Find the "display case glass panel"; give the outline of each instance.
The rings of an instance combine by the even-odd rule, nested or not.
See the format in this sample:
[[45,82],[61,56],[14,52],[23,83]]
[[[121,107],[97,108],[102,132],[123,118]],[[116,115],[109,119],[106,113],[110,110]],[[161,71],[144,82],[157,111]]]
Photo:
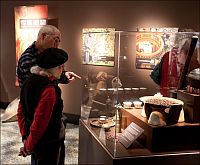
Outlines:
[[[178,123],[178,120],[181,113],[183,102],[173,97],[175,92],[180,89],[186,89],[187,85],[185,82],[187,80],[186,75],[192,70],[200,67],[199,42],[198,40],[199,32],[147,32],[154,38],[161,38],[165,40],[167,36],[168,44],[166,48],[162,43],[162,50],[159,51],[159,55],[149,50],[149,47],[146,48],[146,55],[139,59],[138,54],[139,47],[137,38],[148,33],[134,31],[130,32],[124,31],[109,32],[111,36],[114,35],[114,58],[115,65],[112,67],[102,66],[82,65],[82,75],[83,79],[82,92],[81,118],[90,128],[95,135],[114,157],[130,156],[131,154],[129,149],[136,149],[133,152],[137,151],[140,155],[148,155],[150,151],[159,150],[152,140],[153,136],[149,137],[152,129],[163,127],[167,127]],[[161,101],[164,100],[165,104],[180,104],[181,107],[175,119],[168,120],[162,125],[152,126],[149,122],[150,118],[147,114],[145,107],[146,103],[146,99],[153,97],[153,99],[162,97]],[[151,75],[156,65],[161,61],[162,61],[162,67],[158,72],[163,79],[157,84],[150,75]],[[138,67],[138,60],[148,61],[150,65],[152,60],[152,67]],[[146,147],[145,152],[139,152]],[[186,62],[190,67],[184,66]],[[142,47],[146,41],[144,40],[141,46]],[[167,148],[167,147],[163,145],[163,150]],[[151,60],[149,62],[149,56],[151,56]],[[181,86],[179,81],[183,81]],[[162,42],[161,40],[157,40],[155,41]],[[185,54],[181,54],[183,50]],[[185,68],[186,72],[182,72]],[[168,111],[171,111],[170,107]]]

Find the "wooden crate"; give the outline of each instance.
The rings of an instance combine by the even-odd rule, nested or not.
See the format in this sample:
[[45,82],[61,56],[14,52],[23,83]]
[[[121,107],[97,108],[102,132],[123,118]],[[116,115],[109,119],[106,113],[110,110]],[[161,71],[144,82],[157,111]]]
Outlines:
[[132,122],[133,122],[145,130],[142,136],[138,139],[137,138],[138,141],[152,152],[158,152],[187,150],[200,149],[200,123],[187,123],[183,122],[172,125],[170,125],[162,127],[158,127],[150,125],[148,123],[146,118],[141,116],[141,110],[134,109],[130,110],[122,108],[122,129],[124,129]]
[[190,123],[200,123],[200,96],[195,94],[191,94],[186,92],[182,90],[178,90],[177,93],[177,99],[182,100],[184,103],[184,108],[183,106],[184,114],[185,122]]

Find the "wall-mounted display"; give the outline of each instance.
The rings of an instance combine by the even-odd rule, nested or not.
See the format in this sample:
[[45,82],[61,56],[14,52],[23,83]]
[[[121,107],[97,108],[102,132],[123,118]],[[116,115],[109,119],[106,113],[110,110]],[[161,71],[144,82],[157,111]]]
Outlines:
[[108,66],[114,66],[114,60],[115,62],[114,53],[115,33],[112,33],[116,30],[113,28],[85,28],[82,30],[83,36],[82,40],[83,39],[82,58],[82,63],[85,64],[97,65]]
[[138,32],[136,35],[136,68],[151,69],[153,69],[160,59],[164,54],[166,52],[170,50],[171,45],[174,41],[174,36],[176,36],[171,34],[178,32],[178,28],[140,28],[139,30],[138,28]]
[[[37,39],[37,35],[40,28],[42,26],[47,24],[48,14],[48,6],[46,5],[37,5],[33,6],[19,6],[14,8],[15,18],[15,27],[16,47],[16,65],[21,55],[30,44]],[[18,87],[18,82],[16,79],[16,84]]]

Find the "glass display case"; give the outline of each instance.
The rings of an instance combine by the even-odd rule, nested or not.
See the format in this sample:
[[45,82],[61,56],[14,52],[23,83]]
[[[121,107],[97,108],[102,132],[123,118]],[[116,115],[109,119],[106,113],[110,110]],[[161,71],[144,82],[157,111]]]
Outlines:
[[[157,155],[165,156],[166,152],[174,154],[186,155],[193,153],[197,156],[200,155],[194,150],[199,150],[199,141],[200,135],[197,130],[200,128],[200,120],[190,123],[185,123],[184,112],[184,105],[186,100],[177,98],[177,91],[183,90],[187,92],[188,84],[188,80],[187,76],[191,71],[200,67],[199,42],[199,32],[174,32],[173,29],[170,31],[158,31],[154,32],[142,31],[124,31],[100,32],[92,33],[93,36],[97,36],[105,39],[98,44],[102,46],[97,50],[93,49],[93,51],[87,59],[96,59],[98,65],[83,62],[82,69],[82,89],[81,122],[88,130],[108,153],[115,159],[135,157],[145,157]],[[81,132],[80,134],[80,142],[89,141]],[[113,65],[99,65],[103,59],[104,64],[111,62]],[[83,38],[92,35],[88,32],[83,34]],[[110,51],[103,53],[106,48],[115,48]],[[195,95],[200,96],[197,89]],[[83,58],[85,53],[85,48],[83,48]],[[102,49],[100,55],[97,53]],[[80,162],[87,163],[79,160]]]

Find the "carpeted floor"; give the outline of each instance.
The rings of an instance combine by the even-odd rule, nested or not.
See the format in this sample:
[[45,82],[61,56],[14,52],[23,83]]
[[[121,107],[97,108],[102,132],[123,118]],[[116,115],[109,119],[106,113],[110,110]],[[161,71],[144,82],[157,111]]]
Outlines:
[[[23,158],[25,157],[19,157],[18,154],[20,147],[22,146],[21,139],[19,132],[19,130],[16,120],[12,122],[0,123],[1,125],[1,160],[0,164],[3,165],[18,164],[16,165],[25,164],[30,164],[30,156]],[[79,126],[73,124],[67,123],[66,128],[66,138],[65,142],[66,150],[66,155],[65,164],[78,164],[78,140]]]

